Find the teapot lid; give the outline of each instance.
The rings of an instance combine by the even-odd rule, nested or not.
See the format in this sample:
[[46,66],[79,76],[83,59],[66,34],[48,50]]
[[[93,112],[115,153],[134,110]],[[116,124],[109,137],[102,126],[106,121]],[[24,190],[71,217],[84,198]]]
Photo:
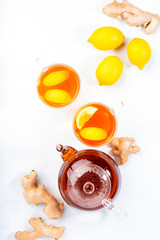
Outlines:
[[81,207],[90,209],[93,208],[100,206],[102,204],[102,200],[108,198],[109,195],[111,190],[111,183],[110,178],[108,174],[104,169],[99,166],[95,164],[86,162],[80,163],[81,162],[77,162],[68,170],[67,174],[68,180],[67,185],[68,193],[71,199],[74,199],[75,204],[76,204]]

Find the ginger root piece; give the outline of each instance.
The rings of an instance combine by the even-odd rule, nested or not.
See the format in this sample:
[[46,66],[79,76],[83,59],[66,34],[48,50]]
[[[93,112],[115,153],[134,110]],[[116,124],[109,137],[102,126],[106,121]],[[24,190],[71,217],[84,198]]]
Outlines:
[[110,17],[114,17],[120,20],[122,19],[126,19],[126,22],[131,26],[142,26],[146,29],[144,29],[145,33],[150,34],[154,32],[157,28],[160,22],[160,18],[159,15],[143,11],[137,7],[131,4],[126,0],[122,1],[122,3],[118,3],[117,1],[113,1],[112,3],[106,5],[103,9],[102,12]]
[[31,232],[25,231],[19,231],[15,233],[15,239],[18,240],[34,240],[40,237],[48,237],[56,239],[56,240],[63,236],[65,229],[65,227],[56,227],[52,225],[47,226],[49,225],[44,224],[43,220],[40,218],[32,218],[29,220],[29,224],[35,229]]
[[33,204],[38,205],[41,203],[45,203],[44,212],[48,218],[53,219],[57,219],[63,216],[63,210],[64,204],[62,203],[58,203],[57,199],[49,193],[47,191],[45,188],[44,184],[39,184],[37,188],[36,186],[36,182],[37,172],[33,170],[32,170],[30,174],[23,177],[22,181],[21,183],[24,189],[24,196],[26,200],[29,204]]
[[109,144],[111,148],[113,148],[110,152],[111,155],[118,156],[120,160],[120,163],[123,164],[127,162],[129,155],[129,154],[134,153],[134,154],[140,151],[140,147],[138,146],[132,146],[135,141],[133,138],[123,137],[119,138],[113,138]]

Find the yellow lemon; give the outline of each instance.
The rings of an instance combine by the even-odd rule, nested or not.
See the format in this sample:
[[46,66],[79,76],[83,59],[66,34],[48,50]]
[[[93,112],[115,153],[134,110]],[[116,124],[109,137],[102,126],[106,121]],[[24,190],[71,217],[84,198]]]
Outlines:
[[45,94],[45,99],[50,102],[59,103],[63,104],[64,103],[70,102],[71,101],[71,97],[69,93],[63,90],[59,89],[50,89],[52,90],[48,90]]
[[84,125],[93,115],[98,109],[96,107],[90,106],[88,107],[86,107],[81,110],[80,111],[77,115],[76,118],[76,124],[78,129],[80,130]]
[[44,78],[43,83],[45,86],[53,86],[61,83],[68,79],[69,75],[69,73],[67,71],[63,70],[59,71],[57,71],[49,74],[49,75]]
[[96,72],[96,76],[99,82],[99,85],[108,85],[106,86],[112,85],[118,81],[123,71],[123,64],[121,60],[118,57],[114,56],[108,56],[110,57],[106,57],[98,66]]
[[131,40],[127,47],[127,51],[128,57],[132,64],[136,65],[140,70],[142,70],[146,63],[150,60],[151,56],[151,49],[149,45],[144,39],[138,38],[133,38],[135,39]]
[[103,27],[94,31],[91,36],[88,40],[88,42],[92,43],[94,47],[100,50],[109,50],[114,49],[118,47],[122,44],[124,40],[124,36],[122,32],[118,29],[114,27]]
[[81,137],[86,138],[84,139],[96,141],[105,139],[107,136],[107,134],[105,130],[100,128],[94,127],[89,127],[82,129],[80,132]]

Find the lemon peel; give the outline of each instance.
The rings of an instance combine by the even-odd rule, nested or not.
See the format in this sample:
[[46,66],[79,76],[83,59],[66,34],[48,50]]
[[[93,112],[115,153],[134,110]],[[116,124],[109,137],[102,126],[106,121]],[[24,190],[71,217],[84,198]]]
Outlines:
[[59,70],[61,71],[58,71],[51,73],[47,76],[44,78],[43,83],[45,86],[54,86],[59,84],[67,80],[69,76],[69,73],[68,72],[64,70]]
[[83,128],[80,132],[81,137],[86,139],[88,140],[99,141],[105,139],[107,136],[107,134],[105,130],[101,128],[93,127],[86,127],[88,128]]
[[47,101],[55,103],[60,103],[62,104],[67,103],[71,101],[71,97],[69,93],[63,90],[59,89],[50,89],[52,90],[48,90],[45,94],[45,96],[44,96]]

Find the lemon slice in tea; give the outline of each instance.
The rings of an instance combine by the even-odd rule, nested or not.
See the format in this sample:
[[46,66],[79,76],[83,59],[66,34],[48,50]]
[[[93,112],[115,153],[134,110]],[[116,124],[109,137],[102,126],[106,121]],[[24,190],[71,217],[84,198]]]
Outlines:
[[91,106],[87,107],[86,107],[81,110],[78,114],[76,118],[76,121],[77,127],[80,131],[84,125],[93,115],[98,109],[98,108]]

